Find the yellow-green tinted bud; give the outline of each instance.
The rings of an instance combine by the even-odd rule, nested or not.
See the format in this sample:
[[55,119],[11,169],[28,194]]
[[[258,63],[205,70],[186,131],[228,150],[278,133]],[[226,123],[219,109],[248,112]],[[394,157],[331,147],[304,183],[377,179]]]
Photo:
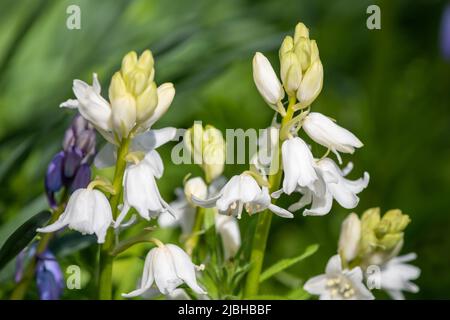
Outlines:
[[307,27],[302,23],[298,23],[295,28],[294,40],[295,44],[300,38],[309,38],[309,31]]
[[297,98],[301,106],[309,106],[317,97],[320,93],[322,89],[323,83],[323,67],[321,61],[317,59],[311,66],[304,74],[301,83],[297,92]]
[[286,91],[289,95],[295,95],[295,93],[298,89],[300,85],[302,78],[301,66],[300,65],[296,55],[291,51],[281,55],[280,63],[281,65],[280,70],[280,74],[284,87]]
[[292,37],[290,36],[286,36],[283,41],[279,51],[279,57],[281,61],[281,59],[283,55],[294,50],[294,41]]
[[380,216],[380,212],[379,208],[368,209],[363,215],[362,220],[362,241],[364,250],[363,254],[370,254],[376,251],[379,253],[382,252],[388,254],[403,242],[403,231],[409,223],[410,219],[408,215],[404,215],[401,211],[397,209],[387,211],[381,219]]
[[310,43],[310,58],[311,64],[318,60],[320,60],[319,51],[317,44],[315,40],[311,40]]
[[112,115],[112,121],[114,130],[120,137],[124,137],[128,136],[134,125],[136,121],[136,103],[134,97],[127,91],[122,77],[120,73],[116,72],[113,77],[109,89],[109,96],[111,105]]
[[225,158],[225,142],[221,132],[212,126],[208,125],[203,129],[199,123],[195,123],[193,127],[187,130],[185,134],[184,141],[186,146],[193,157],[195,163],[200,165],[204,171],[207,182],[210,182],[222,174],[224,168]]
[[294,50],[302,69],[302,72],[304,72],[310,67],[311,61],[311,48],[310,41],[308,38],[304,38],[302,37],[295,42],[295,48]]
[[121,72],[124,74],[127,74],[131,72],[136,66],[138,60],[137,53],[134,51],[132,51],[127,54],[126,54],[122,60]]
[[144,92],[143,92],[138,96],[136,101],[137,113],[137,121],[141,123],[149,119],[153,114],[156,107],[158,103],[158,97],[156,84],[152,81],[147,87]]

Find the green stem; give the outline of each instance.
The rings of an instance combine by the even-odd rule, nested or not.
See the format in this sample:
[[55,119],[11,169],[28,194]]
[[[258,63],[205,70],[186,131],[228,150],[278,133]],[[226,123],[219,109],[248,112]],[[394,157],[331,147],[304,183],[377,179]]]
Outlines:
[[[23,300],[26,293],[29,285],[33,278],[34,278],[36,265],[37,261],[37,257],[45,251],[48,245],[54,234],[55,233],[43,233],[37,245],[35,255],[28,265],[20,281],[16,286],[10,297],[11,300]],[[54,210],[53,214],[47,225],[53,224],[60,216],[64,212],[65,206],[66,196],[64,196],[62,204]]]
[[[258,295],[260,281],[259,280],[262,269],[266,246],[271,224],[272,214],[269,210],[262,211],[264,212],[259,213],[253,240],[250,258],[250,269],[246,279],[244,290],[244,299]],[[277,172],[269,177],[270,193],[274,192],[280,188],[282,175],[281,162],[281,152],[279,149],[276,156],[280,157],[278,162],[279,168]],[[289,103],[285,117],[282,120],[280,133],[292,118],[295,111],[293,108],[296,102],[295,97],[289,97]],[[275,203],[276,199],[272,199],[272,203]]]
[[[101,300],[112,300],[112,278],[113,264],[114,256],[110,254],[114,246],[114,230],[109,227],[104,243],[100,246],[99,267],[98,290],[98,298]],[[119,211],[118,207],[122,194],[122,181],[126,166],[126,162],[125,158],[128,152],[130,142],[130,138],[122,139],[122,142],[118,150],[116,166],[114,175],[113,186],[115,193],[110,199],[110,202],[113,213],[113,218],[116,219]]]
[[190,236],[189,237],[186,241],[185,246],[186,252],[191,256],[193,252],[199,241],[200,237],[200,232],[202,229],[205,216],[205,212],[204,208],[198,207],[197,206],[194,225]]

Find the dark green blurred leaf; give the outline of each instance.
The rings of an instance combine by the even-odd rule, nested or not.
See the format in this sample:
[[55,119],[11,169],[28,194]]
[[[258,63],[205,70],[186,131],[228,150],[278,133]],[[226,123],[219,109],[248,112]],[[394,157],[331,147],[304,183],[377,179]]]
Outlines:
[[0,270],[12,259],[20,253],[33,239],[36,235],[36,229],[43,226],[51,217],[51,213],[48,211],[42,211],[31,218],[18,228],[6,241],[0,250]]

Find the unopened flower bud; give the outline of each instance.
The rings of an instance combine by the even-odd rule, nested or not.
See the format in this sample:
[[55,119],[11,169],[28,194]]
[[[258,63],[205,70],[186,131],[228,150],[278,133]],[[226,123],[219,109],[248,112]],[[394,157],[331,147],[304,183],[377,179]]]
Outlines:
[[289,95],[295,95],[295,94],[299,87],[302,79],[302,73],[300,64],[296,55],[293,51],[291,51],[281,55],[280,62],[281,67],[280,70],[281,77],[284,87],[286,91]]
[[357,257],[360,238],[361,236],[361,223],[358,216],[354,213],[350,213],[344,221],[341,226],[341,230],[340,235],[338,247],[339,247],[339,251],[343,256],[346,261],[350,261]]
[[207,198],[207,192],[208,194],[207,186],[203,179],[200,177],[197,177],[187,180],[184,186],[184,191],[186,198],[188,202],[192,203],[192,196],[194,196],[199,199],[203,199],[202,200]]
[[295,42],[296,42],[301,38],[309,38],[309,29],[302,23],[298,23],[295,28],[294,41]]
[[320,93],[322,88],[323,82],[323,68],[322,64],[320,60],[316,60],[305,73],[302,80],[298,91],[297,92],[297,98],[301,106],[309,106],[317,97]]
[[209,182],[220,176],[223,172],[225,160],[225,142],[221,132],[212,126],[208,125],[204,128],[199,123],[195,123],[193,127],[186,131],[184,141],[187,148],[193,157],[194,163],[201,165],[205,173],[205,177],[208,183]]
[[284,91],[270,63],[266,57],[262,53],[257,52],[253,59],[253,78],[258,90],[264,99],[270,106],[276,110],[276,106],[281,100],[284,96]]
[[109,96],[111,104],[112,112],[112,120],[115,131],[123,137],[127,137],[134,126],[136,121],[136,102],[133,96],[128,92],[123,79],[120,73],[116,72],[113,77],[109,89]]

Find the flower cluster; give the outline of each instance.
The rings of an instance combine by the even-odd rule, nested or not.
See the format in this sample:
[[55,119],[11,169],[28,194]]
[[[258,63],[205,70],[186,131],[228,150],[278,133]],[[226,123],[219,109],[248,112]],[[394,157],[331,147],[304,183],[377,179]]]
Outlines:
[[[77,166],[85,164],[86,158],[94,154],[95,136],[93,132],[94,127],[108,142],[96,156],[94,163],[99,169],[116,165],[116,176],[112,185],[106,178],[98,177],[91,182],[89,175],[84,177],[83,184],[78,183],[63,212],[55,222],[36,231],[43,233],[55,232],[67,226],[84,234],[96,234],[98,243],[107,245],[107,236],[113,227],[118,230],[127,214],[133,209],[144,219],[156,218],[163,213],[176,216],[176,212],[162,197],[158,189],[157,180],[163,176],[164,170],[163,160],[155,149],[176,137],[176,129],[170,127],[157,130],[151,129],[152,125],[166,112],[175,95],[175,89],[170,82],[157,87],[154,81],[154,61],[151,52],[147,50],[139,58],[135,52],[128,53],[123,59],[121,69],[113,75],[109,89],[109,101],[101,96],[101,86],[95,73],[92,87],[80,80],[74,80],[73,90],[77,99],[64,102],[61,107],[76,108],[81,114],[66,135],[64,146],[67,153],[53,161],[47,177],[49,189],[53,193],[59,186],[55,167],[59,165],[58,170],[64,172],[64,177],[76,176],[75,171],[83,170]],[[196,283],[194,268],[189,256],[181,249],[174,245],[164,245],[158,240],[153,240],[159,247],[149,252],[145,264],[142,288],[129,295],[134,296],[148,288],[155,282],[160,291],[165,294],[169,294],[182,283],[186,283],[195,291],[199,293],[205,292]],[[117,170],[123,170],[118,175]]]
[[[415,293],[420,289],[411,280],[417,279],[420,275],[420,269],[406,263],[416,258],[416,254],[412,253],[402,256],[398,256],[403,244],[403,232],[410,221],[409,216],[404,214],[399,210],[389,210],[380,218],[380,208],[373,208],[365,211],[360,219],[355,213],[351,213],[342,223],[341,232],[338,244],[338,255],[332,257],[327,266],[325,276],[317,276],[306,282],[304,288],[311,294],[319,295],[321,299],[374,299],[362,283],[364,277],[372,288],[383,289],[394,299],[404,299],[403,291]],[[339,288],[331,284],[330,279],[337,276],[341,279]],[[342,270],[343,265],[352,270]],[[332,284],[337,284],[335,280]]]

